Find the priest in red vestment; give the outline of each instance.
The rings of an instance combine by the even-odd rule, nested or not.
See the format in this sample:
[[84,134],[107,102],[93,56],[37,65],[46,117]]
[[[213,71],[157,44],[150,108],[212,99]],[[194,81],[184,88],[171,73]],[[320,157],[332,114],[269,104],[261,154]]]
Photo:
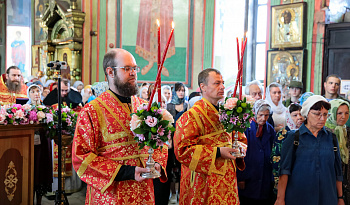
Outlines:
[[0,81],[0,103],[1,105],[8,104],[12,104],[16,103],[16,99],[19,98],[27,98],[27,87],[23,82],[23,77],[20,69],[16,66],[11,66],[6,70],[6,74],[3,74]]
[[[182,165],[181,169],[180,192],[180,205],[201,204],[239,205],[239,201],[237,185],[236,169],[244,170],[245,166],[243,158],[236,158],[230,154],[235,151],[232,147],[232,136],[225,131],[223,125],[219,122],[218,107],[218,101],[224,97],[224,82],[219,71],[213,68],[209,68],[202,71],[198,77],[198,81],[202,94],[203,98],[195,103],[193,107],[182,115],[176,123],[176,131],[174,135],[174,142],[175,154],[177,158]],[[241,135],[238,139],[246,144],[246,138]]]
[[[79,177],[88,184],[85,204],[94,204],[98,205],[113,204],[155,204],[153,183],[153,179],[144,179],[139,174],[150,171],[144,167],[148,156],[148,146],[140,150],[134,136],[130,130],[131,113],[136,112],[138,107],[147,102],[135,96],[138,90],[137,83],[137,73],[139,70],[134,58],[128,51],[118,48],[109,51],[104,55],[103,66],[109,85],[110,89],[86,105],[80,112],[76,128],[73,144],[73,165]],[[166,182],[166,175],[165,170],[167,159],[167,147],[155,150],[153,157],[156,162],[156,169],[162,173],[160,180]]]

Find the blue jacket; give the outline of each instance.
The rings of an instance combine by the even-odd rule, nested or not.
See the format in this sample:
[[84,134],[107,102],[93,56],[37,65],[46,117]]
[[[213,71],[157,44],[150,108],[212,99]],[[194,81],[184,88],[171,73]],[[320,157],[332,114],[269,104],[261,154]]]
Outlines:
[[237,178],[238,182],[245,181],[245,190],[239,189],[239,194],[246,197],[256,199],[268,199],[272,190],[273,183],[272,166],[270,158],[273,142],[275,138],[276,134],[274,129],[267,121],[263,128],[263,135],[257,139],[256,135],[258,124],[253,121],[251,123],[251,127],[246,130],[245,133],[248,142],[248,146],[246,156],[244,160],[246,165],[246,167],[244,171],[237,170]]

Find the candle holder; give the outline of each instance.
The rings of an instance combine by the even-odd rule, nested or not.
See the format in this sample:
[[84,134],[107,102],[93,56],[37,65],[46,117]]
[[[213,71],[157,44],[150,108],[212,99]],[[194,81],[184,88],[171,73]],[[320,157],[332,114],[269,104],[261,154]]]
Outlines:
[[[234,140],[232,148],[235,149],[237,149],[235,150],[237,151],[230,153],[234,156],[238,158],[242,158],[246,156],[245,149],[239,142],[238,139],[239,132],[235,132],[234,135]],[[232,133],[233,135],[233,132]]]
[[151,146],[148,150],[148,152],[149,156],[147,161],[146,164],[146,168],[150,169],[150,172],[146,173],[143,173],[142,172],[141,177],[146,178],[150,178],[155,179],[153,178],[158,178],[162,175],[155,169],[155,162],[152,157],[152,156],[154,152],[154,150]]

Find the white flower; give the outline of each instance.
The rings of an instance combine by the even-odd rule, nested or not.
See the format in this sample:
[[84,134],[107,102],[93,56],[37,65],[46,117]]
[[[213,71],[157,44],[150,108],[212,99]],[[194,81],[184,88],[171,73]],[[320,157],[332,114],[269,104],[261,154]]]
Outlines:
[[140,127],[140,126],[142,122],[142,120],[140,120],[140,119],[135,113],[134,115],[133,113],[132,118],[130,122],[130,127],[132,131]]

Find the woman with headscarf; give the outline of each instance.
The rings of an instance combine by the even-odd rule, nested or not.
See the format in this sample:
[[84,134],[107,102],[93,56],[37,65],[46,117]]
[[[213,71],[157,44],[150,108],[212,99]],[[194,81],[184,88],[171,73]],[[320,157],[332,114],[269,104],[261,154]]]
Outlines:
[[292,130],[296,130],[301,126],[304,121],[304,119],[301,115],[301,111],[300,113],[302,107],[298,104],[297,103],[293,103],[291,104],[290,104],[286,111],[285,116],[286,114],[286,127],[279,131],[276,135],[271,154],[271,159],[273,168],[274,182],[275,180],[274,187],[274,193],[277,194],[277,188],[279,177],[280,159],[281,154],[280,154],[282,146],[283,141],[286,139],[286,135],[288,131]]
[[264,100],[259,100],[254,103],[253,110],[255,114],[254,120],[251,122],[250,127],[245,132],[248,144],[246,155],[244,159],[246,167],[243,171],[237,170],[237,178],[239,190],[240,205],[248,205],[252,204],[261,205],[269,204],[273,203],[271,197],[273,184],[272,167],[270,160],[272,145],[276,134],[273,127],[267,122],[270,112],[271,106]]
[[282,87],[279,83],[273,82],[267,87],[266,92],[266,100],[271,107],[272,113],[272,114],[269,119],[268,122],[273,125],[276,132],[277,132],[285,126],[285,113],[286,109],[282,102]]
[[289,131],[282,147],[281,153],[280,174],[277,199],[275,204],[278,205],[282,204],[293,205],[307,204],[310,205],[344,205],[342,185],[343,178],[341,168],[341,161],[337,139],[332,133],[326,130],[324,126],[328,116],[328,110],[332,107],[325,98],[319,95],[315,95],[308,98],[303,104],[301,114],[306,120],[297,131]]
[[149,87],[144,87],[146,86],[143,87],[140,89],[140,93],[139,94],[141,99],[148,100],[149,96],[148,93]]
[[163,94],[166,98],[167,100],[166,104],[167,103],[171,102],[172,96],[171,87],[169,85],[165,85],[161,87],[162,96]]
[[27,95],[29,99],[26,104],[29,104],[37,106],[38,105],[42,105],[41,96],[41,87],[40,89],[39,85],[33,84],[31,85],[27,88]]
[[300,105],[302,106],[305,101],[310,97],[314,95],[312,92],[306,92],[301,95],[301,96],[298,100]]
[[82,94],[82,91],[84,87],[84,83],[81,81],[75,81],[73,85],[73,88],[77,90],[76,91]]
[[343,190],[345,199],[345,203],[348,204],[350,199],[350,183],[349,185],[350,176],[349,157],[350,143],[349,139],[350,133],[350,128],[345,125],[349,117],[349,108],[350,106],[348,102],[341,99],[337,99],[330,101],[331,106],[330,113],[331,115],[329,116],[325,125],[332,132],[336,135],[339,145],[339,150],[342,162],[343,178]]
[[[36,131],[34,137],[34,190],[37,200],[37,204],[41,204],[42,196],[46,194],[47,192],[51,192],[52,184],[52,152],[51,143],[50,139],[46,137],[45,132],[42,128],[40,131]],[[30,85],[27,90],[27,95],[29,99],[28,104],[35,106],[42,105],[41,96],[41,90],[39,86],[35,84]]]

